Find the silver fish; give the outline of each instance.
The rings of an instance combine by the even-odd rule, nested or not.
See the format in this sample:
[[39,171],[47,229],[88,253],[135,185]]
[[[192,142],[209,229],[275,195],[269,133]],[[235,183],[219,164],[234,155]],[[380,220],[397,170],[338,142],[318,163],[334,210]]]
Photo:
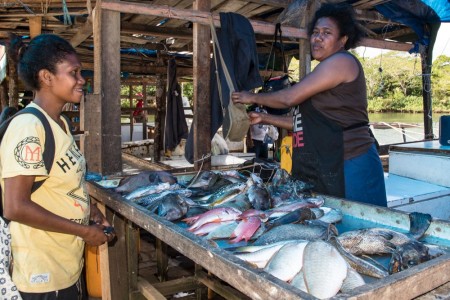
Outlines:
[[262,179],[253,173],[251,175],[247,182],[247,186],[246,193],[248,197],[250,202],[255,209],[260,210],[266,210],[272,207],[270,194],[264,183]]
[[189,208],[187,203],[183,196],[176,194],[171,193],[167,195],[164,199],[160,200],[157,207],[157,211],[158,215],[170,221],[174,221],[179,219],[185,215]]
[[319,208],[324,212],[324,215],[323,216],[318,218],[318,220],[328,223],[336,223],[341,221],[343,217],[343,214],[341,210],[332,208],[323,207]]
[[265,245],[286,240],[309,240],[324,239],[328,239],[332,232],[326,227],[318,225],[309,225],[311,226],[300,224],[287,224],[285,225],[278,226],[260,236],[260,237],[252,244],[256,246],[261,245]]
[[217,181],[220,176],[214,172],[210,171],[201,171],[201,172],[197,174],[186,184],[188,188],[204,188],[212,185]]
[[131,192],[125,196],[125,199],[130,200],[140,197],[147,196],[145,195],[160,193],[164,191],[171,190],[180,189],[181,187],[177,184],[170,185],[169,183],[161,183],[159,184],[143,186]]
[[304,292],[308,293],[308,288],[307,290],[306,284],[304,279],[303,268],[301,271],[296,274],[290,283],[293,286]]
[[163,171],[144,171],[134,175],[125,178],[121,180],[120,184],[115,190],[116,192],[123,193],[129,193],[143,186],[152,185],[166,182],[170,184],[178,183],[176,177],[170,173]]
[[297,273],[301,270],[304,262],[303,255],[306,245],[307,247],[308,242],[301,242],[297,243],[289,243],[280,248],[278,252],[270,259],[269,263],[265,266],[264,270],[274,276],[286,282],[292,280]]
[[347,271],[347,275],[341,287],[341,292],[346,293],[350,291],[355,288],[356,288],[365,284],[365,282],[361,275],[349,265],[348,264]]
[[275,253],[277,253],[279,249],[283,247],[285,244],[277,243],[279,244],[268,245],[268,247],[263,248],[259,250],[253,252],[241,253],[236,254],[237,257],[259,268],[264,268]]
[[310,294],[317,298],[322,299],[333,297],[338,293],[347,274],[347,264],[345,260],[337,250],[333,246],[326,242],[319,240],[315,241],[309,242],[304,251],[303,258],[303,273],[305,283]]

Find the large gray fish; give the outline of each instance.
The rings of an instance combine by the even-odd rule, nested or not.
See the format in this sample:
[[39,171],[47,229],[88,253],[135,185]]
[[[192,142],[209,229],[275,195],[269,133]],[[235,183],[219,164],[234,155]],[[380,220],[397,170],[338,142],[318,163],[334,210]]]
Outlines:
[[219,179],[220,175],[214,172],[210,171],[202,171],[196,175],[185,185],[189,188],[204,188],[210,186],[211,186]]
[[278,243],[270,245],[269,245],[256,251],[235,254],[237,257],[259,268],[264,268],[275,253],[277,253],[279,249],[285,245],[287,243]]
[[383,278],[389,275],[387,271],[383,270],[372,264],[352,254],[345,249],[336,237],[331,237],[329,241],[334,245],[336,249],[348,263],[349,265],[359,273],[376,278]]
[[166,182],[170,184],[174,184],[178,182],[175,176],[167,172],[163,171],[144,171],[134,175],[125,178],[121,180],[120,184],[115,190],[116,192],[121,193],[129,193],[139,188],[140,187],[149,185],[162,183]]
[[316,215],[315,214],[310,208],[300,208],[290,212],[276,219],[270,221],[266,223],[266,226],[268,230],[272,229],[274,227],[287,224],[296,223],[301,223],[306,220],[316,219]]
[[347,275],[341,287],[341,292],[346,293],[356,288],[365,284],[365,282],[361,275],[349,265],[348,264],[347,271]]
[[327,239],[334,234],[330,228],[319,225],[288,224],[284,225],[278,226],[260,236],[253,244],[254,246],[271,244],[282,241],[291,240],[306,240]]
[[302,269],[304,262],[303,256],[305,248],[309,242],[306,241],[295,243],[289,243],[281,247],[272,257],[266,266],[265,266],[264,270],[274,276],[284,281],[291,281],[298,272]]
[[180,189],[181,187],[180,185],[176,184],[162,183],[158,183],[160,184],[155,184],[144,186],[141,187],[127,194],[124,198],[128,200],[131,200],[140,197],[147,196],[145,195],[160,193],[164,191]]
[[162,217],[169,221],[173,221],[177,220],[181,218],[188,212],[189,206],[183,196],[178,194],[170,193],[156,204],[151,205],[148,209],[152,211],[157,210],[157,214]]
[[223,188],[222,187],[230,185],[234,183],[234,182],[224,178],[216,174],[216,179],[211,181],[208,185],[195,187],[190,187],[188,188],[192,191],[193,197],[197,198],[211,195],[219,189]]
[[343,214],[341,210],[333,208],[325,207],[320,207],[321,210],[323,210],[324,214],[323,216],[318,218],[318,220],[328,223],[333,223],[333,224],[341,221],[343,217]]
[[333,246],[326,242],[319,240],[308,243],[305,248],[303,256],[303,274],[308,293],[320,299],[330,298],[336,295],[339,291],[347,275],[347,263],[338,251]]
[[351,231],[342,233],[338,238],[343,247],[351,253],[356,255],[369,254],[388,254],[393,252],[398,247],[406,243],[413,241],[422,237],[428,228],[431,222],[431,216],[428,214],[414,212],[409,214],[410,224],[410,232],[406,234],[394,230],[383,228],[371,228]]
[[133,202],[139,205],[146,207],[150,206],[154,202],[159,200],[172,193],[181,195],[187,197],[191,196],[190,195],[190,191],[186,189],[182,189],[178,190],[166,190],[162,192],[158,193],[154,193],[131,199],[131,202]]
[[389,265],[389,272],[390,274],[399,272],[429,260],[432,258],[429,252],[429,248],[424,244],[414,240],[408,242],[399,246],[393,251],[391,259]]
[[250,177],[247,182],[248,189],[247,190],[247,195],[251,204],[255,209],[260,210],[266,210],[272,207],[270,194],[268,190],[260,177],[252,173]]

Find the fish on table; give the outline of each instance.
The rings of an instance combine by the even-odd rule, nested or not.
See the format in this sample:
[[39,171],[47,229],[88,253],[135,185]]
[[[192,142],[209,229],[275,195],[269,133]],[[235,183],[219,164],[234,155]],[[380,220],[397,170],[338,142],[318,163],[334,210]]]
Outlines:
[[169,221],[175,221],[181,219],[187,212],[189,208],[188,200],[183,196],[179,194],[173,193],[169,193],[164,197],[148,206],[147,209],[153,212],[155,212],[160,216],[164,218]]
[[212,222],[221,222],[225,221],[236,220],[242,212],[236,209],[232,208],[223,208],[219,208],[213,209],[200,215],[188,218],[181,220],[191,225],[187,230],[192,231],[207,223]]
[[250,217],[242,219],[229,237],[233,239],[228,242],[231,243],[237,243],[241,241],[241,240],[245,240],[246,242],[251,239],[253,235],[257,232],[261,225],[261,220],[259,217],[255,216],[250,216]]
[[168,172],[162,171],[143,171],[139,173],[122,179],[119,186],[114,190],[119,193],[125,193],[123,194],[129,193],[143,186],[152,185],[162,183],[174,184],[177,183],[177,178],[172,174]]
[[303,276],[308,293],[320,299],[330,298],[336,295],[340,290],[344,281],[347,276],[347,263],[338,251],[330,244],[324,241],[317,240],[308,243],[305,248],[303,256]]
[[316,240],[320,239],[327,240],[331,236],[335,234],[329,227],[318,225],[291,224],[290,224],[278,226],[266,232],[257,239],[253,244],[254,246],[271,244],[277,242],[289,240]]

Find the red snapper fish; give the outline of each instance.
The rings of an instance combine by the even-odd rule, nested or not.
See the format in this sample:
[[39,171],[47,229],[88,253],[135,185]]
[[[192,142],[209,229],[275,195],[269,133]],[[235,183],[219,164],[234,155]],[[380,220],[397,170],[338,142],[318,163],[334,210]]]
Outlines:
[[225,207],[221,208],[216,208],[199,215],[184,219],[182,220],[191,225],[187,230],[192,231],[207,223],[215,223],[227,221],[236,220],[242,212],[234,208],[230,207]]
[[241,240],[245,240],[247,242],[255,233],[261,225],[261,219],[258,217],[253,216],[242,220],[235,229],[231,235],[230,238],[234,238],[235,239],[229,241],[229,243],[237,243],[241,241]]

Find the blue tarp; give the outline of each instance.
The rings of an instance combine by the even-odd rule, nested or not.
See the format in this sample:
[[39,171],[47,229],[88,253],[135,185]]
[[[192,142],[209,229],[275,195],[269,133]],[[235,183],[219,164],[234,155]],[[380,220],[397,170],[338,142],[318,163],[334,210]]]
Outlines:
[[437,31],[441,22],[450,22],[450,1],[446,0],[418,0],[414,1],[394,0],[382,4],[376,5],[375,8],[385,17],[394,21],[405,25],[412,28],[418,37],[418,43],[428,46],[434,43],[433,37],[434,39],[433,31]]

